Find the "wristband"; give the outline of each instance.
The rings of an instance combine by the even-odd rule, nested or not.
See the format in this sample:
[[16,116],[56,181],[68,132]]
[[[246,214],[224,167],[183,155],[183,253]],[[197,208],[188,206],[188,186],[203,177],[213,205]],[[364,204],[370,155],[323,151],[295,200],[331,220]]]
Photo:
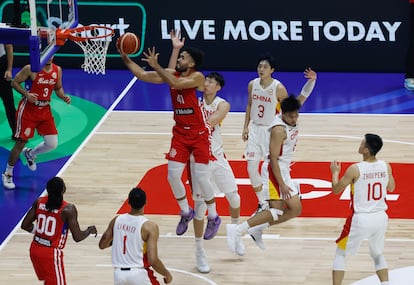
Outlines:
[[308,98],[313,90],[315,85],[316,80],[308,80],[304,85],[302,89],[300,94],[304,96],[306,98]]

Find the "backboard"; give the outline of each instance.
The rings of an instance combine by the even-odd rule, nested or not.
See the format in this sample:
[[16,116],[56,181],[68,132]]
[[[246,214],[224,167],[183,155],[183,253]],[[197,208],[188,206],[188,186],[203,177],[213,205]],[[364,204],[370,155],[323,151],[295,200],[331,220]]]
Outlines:
[[77,0],[46,0],[40,1],[32,0],[28,0],[28,7],[23,6],[21,13],[22,19],[22,24],[27,26],[27,28],[21,27],[13,27],[5,22],[10,19],[3,20],[3,15],[9,15],[13,13],[13,0],[6,0],[0,6],[0,19],[2,23],[0,25],[0,43],[10,43],[17,46],[27,46],[29,55],[31,67],[34,72],[40,71],[47,61],[56,53],[60,46],[56,46],[56,32],[57,28],[64,29],[77,27],[78,21]]

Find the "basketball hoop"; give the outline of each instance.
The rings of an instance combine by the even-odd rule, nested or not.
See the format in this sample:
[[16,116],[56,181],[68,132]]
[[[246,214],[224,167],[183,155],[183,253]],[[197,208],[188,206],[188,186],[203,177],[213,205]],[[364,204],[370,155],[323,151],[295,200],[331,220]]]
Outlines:
[[95,74],[105,74],[105,66],[107,50],[114,34],[114,30],[108,27],[102,26],[89,26],[83,26],[75,28],[62,30],[57,28],[56,35],[56,45],[60,46],[64,45],[66,40],[68,39],[74,42],[81,47],[85,55],[85,60],[81,67],[83,68],[85,72]]

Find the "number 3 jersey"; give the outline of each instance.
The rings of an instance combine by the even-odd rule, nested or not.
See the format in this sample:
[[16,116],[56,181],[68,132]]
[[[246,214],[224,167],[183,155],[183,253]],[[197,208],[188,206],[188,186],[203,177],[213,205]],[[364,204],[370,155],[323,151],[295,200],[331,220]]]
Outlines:
[[139,268],[145,268],[150,266],[147,261],[146,248],[146,242],[143,241],[141,234],[141,230],[142,226],[148,219],[141,215],[140,216],[136,216],[128,214],[122,214],[116,218],[113,230],[112,259],[112,263],[114,267]]
[[65,245],[67,239],[68,229],[68,225],[62,220],[61,215],[62,210],[69,204],[65,201],[63,201],[61,207],[57,209],[50,211],[46,209],[47,196],[41,198],[39,198],[36,210],[37,223],[35,224],[36,229],[34,237],[34,242],[41,245],[48,247],[63,249]]
[[251,94],[251,101],[252,99],[250,114],[250,118],[255,124],[260,125],[270,125],[275,115],[278,111],[277,108],[280,108],[278,102],[276,94],[276,89],[280,82],[274,78],[270,85],[264,88],[260,85],[260,78],[254,79]]
[[364,161],[356,164],[359,169],[359,177],[351,186],[351,202],[355,213],[367,213],[387,210],[387,205],[385,200],[386,196],[389,177],[387,166],[385,162],[381,160],[377,160],[376,162],[366,162]]

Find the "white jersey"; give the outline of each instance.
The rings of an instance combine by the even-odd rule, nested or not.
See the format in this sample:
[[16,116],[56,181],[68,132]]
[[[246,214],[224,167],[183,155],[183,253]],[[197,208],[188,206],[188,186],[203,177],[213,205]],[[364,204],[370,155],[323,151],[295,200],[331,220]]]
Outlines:
[[281,116],[283,115],[279,114],[275,116],[269,128],[269,133],[273,127],[276,126],[281,126],[285,128],[286,134],[287,137],[283,143],[282,150],[279,156],[279,162],[282,162],[288,165],[290,165],[291,162],[294,154],[297,142],[299,130],[298,127],[298,123],[294,126],[290,126],[283,121]]
[[360,176],[351,186],[352,204],[355,213],[368,213],[387,210],[387,205],[385,201],[389,176],[387,166],[385,162],[381,160],[377,160],[376,162],[366,162],[364,161],[357,164],[359,170]]
[[276,94],[277,86],[280,82],[274,78],[270,85],[263,89],[260,83],[260,78],[254,79],[251,94],[251,101],[252,99],[250,114],[250,118],[255,124],[260,125],[270,125],[276,113],[278,100]]
[[113,230],[112,259],[113,268],[144,268],[144,264],[146,264],[146,248],[145,243],[142,239],[141,234],[141,227],[148,219],[142,215],[136,216],[128,214],[122,214],[116,218]]
[[[215,155],[223,152],[223,142],[221,134],[221,122],[217,123],[219,124],[216,124],[212,132],[211,141],[211,148],[213,155]],[[207,121],[213,113],[217,111],[218,105],[222,102],[227,102],[223,98],[216,96],[211,104],[207,104],[204,98],[203,100],[203,104],[206,116]]]

